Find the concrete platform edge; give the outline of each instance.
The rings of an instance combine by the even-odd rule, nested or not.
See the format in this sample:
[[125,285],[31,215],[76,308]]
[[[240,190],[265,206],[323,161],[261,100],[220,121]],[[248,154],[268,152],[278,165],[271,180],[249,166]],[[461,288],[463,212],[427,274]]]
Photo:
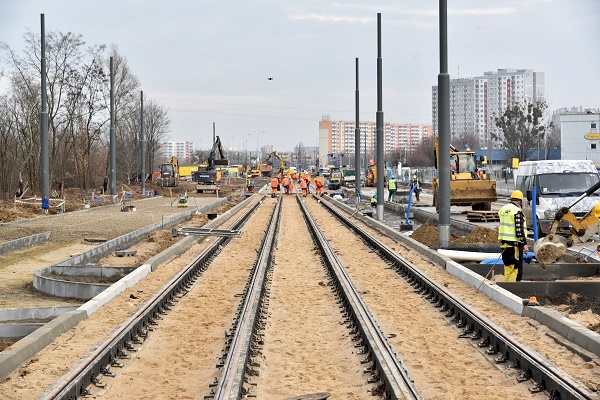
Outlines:
[[25,362],[63,333],[75,326],[82,320],[87,319],[87,313],[78,309],[73,311],[69,311],[57,317],[48,323],[41,327],[0,353],[0,380],[4,379]]

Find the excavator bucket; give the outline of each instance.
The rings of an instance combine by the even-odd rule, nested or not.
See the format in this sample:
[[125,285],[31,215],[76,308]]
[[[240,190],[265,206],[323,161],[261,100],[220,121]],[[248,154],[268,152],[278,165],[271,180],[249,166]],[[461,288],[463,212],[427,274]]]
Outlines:
[[225,166],[229,165],[228,163],[228,159],[216,159],[214,160],[213,161],[214,165]]
[[557,260],[567,252],[567,239],[559,235],[549,235],[535,242],[534,247],[534,253],[542,268],[545,270],[547,265]]

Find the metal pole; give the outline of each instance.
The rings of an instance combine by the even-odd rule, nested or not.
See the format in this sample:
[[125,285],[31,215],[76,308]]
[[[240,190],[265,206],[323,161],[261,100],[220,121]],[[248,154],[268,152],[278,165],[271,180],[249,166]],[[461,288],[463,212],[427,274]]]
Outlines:
[[382,68],[381,45],[381,13],[377,13],[377,43],[378,47],[377,70],[377,104],[376,121],[377,143],[377,218],[379,221],[383,221],[384,211],[384,170],[385,166],[383,150],[383,130],[384,118],[382,108]]
[[49,164],[48,141],[48,119],[47,98],[46,75],[45,35],[45,15],[41,13],[41,135],[40,139],[41,143],[41,182],[42,204],[42,209],[44,213],[48,213],[49,205]]
[[141,158],[141,187],[142,195],[146,194],[145,193],[146,174],[145,163],[145,145],[146,145],[144,129],[144,124],[143,101],[143,91],[141,91],[140,96],[140,114],[141,118],[140,121],[140,136]]
[[440,72],[438,76],[438,86],[439,90],[438,103],[439,149],[439,166],[438,170],[439,176],[439,240],[441,248],[447,248],[450,243],[450,147],[450,138],[451,134],[450,129],[450,80],[448,72],[447,31],[447,0],[439,0],[440,48]]
[[114,96],[114,79],[113,58],[111,55],[110,60],[110,181],[111,199],[111,203],[116,203],[116,148],[115,125]]
[[360,158],[360,127],[359,104],[359,60],[360,59],[356,58],[356,79],[355,102],[356,117],[355,128],[355,153],[354,151],[355,183],[356,193],[358,197],[360,184],[361,175]]

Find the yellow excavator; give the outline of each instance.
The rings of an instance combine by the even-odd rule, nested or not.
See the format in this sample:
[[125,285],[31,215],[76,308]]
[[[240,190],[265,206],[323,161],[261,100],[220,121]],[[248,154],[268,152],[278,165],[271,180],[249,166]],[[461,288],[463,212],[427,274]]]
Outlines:
[[[600,181],[583,193],[571,206],[561,208],[556,213],[548,235],[534,243],[534,252],[536,257],[543,269],[549,264],[559,259],[566,251],[570,247],[576,244],[586,243],[590,237],[598,231],[598,225],[600,214],[600,202],[596,203],[595,205],[589,212],[579,219],[569,210],[584,198],[590,195],[600,188]],[[566,237],[556,233],[562,221],[566,223],[570,224],[570,236]]]
[[272,151],[267,157],[265,161],[268,165],[272,165],[272,163],[271,158],[274,157],[280,162],[280,166],[279,171],[282,175],[294,174],[296,171],[290,168],[287,168],[286,164],[282,157],[275,151]]
[[[460,151],[451,145],[450,148],[450,164],[451,168],[450,191],[450,205],[466,206],[471,205],[472,209],[476,211],[491,211],[491,204],[497,200],[496,181],[488,178],[485,174],[480,178],[476,175],[476,162],[477,160],[476,153],[468,149],[465,151]],[[433,200],[433,205],[439,210],[439,179],[435,178],[432,180]],[[439,172],[439,147],[438,138],[436,138],[434,151],[436,163],[436,167]]]

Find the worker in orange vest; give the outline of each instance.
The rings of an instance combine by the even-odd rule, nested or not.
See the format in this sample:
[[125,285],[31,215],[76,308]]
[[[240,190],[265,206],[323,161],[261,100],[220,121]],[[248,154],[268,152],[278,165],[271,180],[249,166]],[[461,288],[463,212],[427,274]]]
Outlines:
[[307,196],[308,186],[308,182],[305,178],[301,178],[303,179],[300,179],[300,183],[302,190],[302,196],[305,197]]
[[314,183],[315,183],[316,191],[316,195],[318,196],[322,196],[323,186],[323,181],[319,178],[315,178]]
[[271,185],[272,191],[271,196],[272,198],[276,197],[278,192],[279,186],[279,181],[277,177],[273,177],[271,180]]
[[295,193],[294,190],[294,184],[295,182],[293,178],[292,178],[288,180],[289,189],[289,193]]
[[289,194],[289,182],[290,180],[288,176],[286,175],[282,180],[282,185],[285,191],[284,193],[287,194]]

